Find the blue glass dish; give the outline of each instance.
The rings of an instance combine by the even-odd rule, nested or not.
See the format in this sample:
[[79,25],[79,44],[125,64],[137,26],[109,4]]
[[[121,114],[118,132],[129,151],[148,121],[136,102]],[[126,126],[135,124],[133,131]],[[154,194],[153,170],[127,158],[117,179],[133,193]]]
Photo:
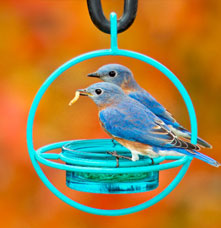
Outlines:
[[[66,184],[69,188],[74,189],[80,191],[96,193],[132,193],[149,191],[154,189],[158,187],[159,181],[159,171],[144,172],[138,173],[121,173],[117,174],[99,173],[93,173],[69,171],[66,171]],[[74,141],[63,146],[62,148],[61,159],[69,165],[80,165],[88,167],[103,167],[114,168],[118,169],[117,164],[116,158],[112,155],[107,153],[115,151],[120,155],[131,157],[131,153],[127,149],[116,142],[109,139],[100,139],[95,142],[92,140]],[[141,155],[139,161],[134,162],[123,158],[119,158],[119,168],[124,167],[137,167],[145,165],[151,165],[152,161],[147,157]],[[157,162],[154,164],[158,164]]]

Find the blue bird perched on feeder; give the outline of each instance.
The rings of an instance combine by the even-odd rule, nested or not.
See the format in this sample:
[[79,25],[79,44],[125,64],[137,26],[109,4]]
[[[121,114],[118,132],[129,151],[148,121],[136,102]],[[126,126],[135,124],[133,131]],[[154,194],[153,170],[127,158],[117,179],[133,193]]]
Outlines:
[[69,103],[71,104],[78,99],[79,95],[88,96],[95,102],[99,110],[99,116],[100,122],[105,131],[114,139],[131,151],[132,155],[131,161],[139,160],[139,155],[145,155],[151,158],[162,156],[173,156],[188,155],[199,159],[215,167],[219,167],[220,163],[209,157],[197,151],[200,149],[198,146],[182,140],[178,138],[164,122],[151,111],[139,102],[126,95],[120,87],[110,83],[103,82],[99,83],[96,83],[85,89],[79,89],[76,93],[75,98]]
[[[107,64],[98,69],[96,72],[88,74],[89,77],[96,77],[106,82],[109,82],[121,87],[127,95],[143,104],[165,123],[170,129],[175,134],[179,137],[182,137],[188,140],[192,139],[191,138],[191,134],[188,130],[181,126],[167,110],[153,97],[145,90],[139,86],[135,80],[131,71],[126,67],[122,65],[118,64]],[[198,137],[196,142],[202,147],[208,148],[212,148],[212,146],[204,140]]]

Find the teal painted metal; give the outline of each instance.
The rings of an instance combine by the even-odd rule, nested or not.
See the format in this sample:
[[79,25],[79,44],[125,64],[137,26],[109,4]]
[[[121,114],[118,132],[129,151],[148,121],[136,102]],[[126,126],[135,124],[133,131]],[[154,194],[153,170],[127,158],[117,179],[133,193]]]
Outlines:
[[[41,169],[38,163],[38,161],[55,168],[61,168],[58,164],[54,164],[48,163],[47,159],[39,155],[40,152],[57,148],[61,148],[67,142],[63,142],[52,144],[37,150],[34,149],[33,140],[33,124],[37,108],[41,99],[45,92],[55,79],[59,77],[62,73],[71,67],[83,61],[96,57],[113,55],[124,56],[134,58],[142,61],[156,68],[169,78],[176,87],[182,96],[187,107],[190,119],[192,136],[191,137],[191,142],[196,145],[197,137],[197,122],[194,108],[189,95],[184,87],[177,77],[166,67],[157,61],[149,57],[136,52],[126,50],[118,49],[117,44],[117,17],[115,13],[111,13],[110,17],[111,25],[111,47],[110,49],[94,51],[84,54],[72,59],[61,66],[51,74],[38,91],[31,106],[28,118],[26,135],[27,133],[27,146],[31,160],[36,171],[40,178],[47,187],[59,198],[71,206],[83,211],[99,215],[114,216],[130,214],[147,208],[158,202],[170,193],[178,184],[186,173],[192,159],[191,157],[186,157],[174,162],[180,162],[179,164],[183,166],[172,182],[158,195],[146,202],[133,207],[115,210],[106,210],[89,207],[76,202],[66,196],[53,186]],[[160,165],[164,169],[168,168],[170,163]],[[60,156],[52,153],[49,157],[56,158]],[[61,169],[68,170],[67,165]],[[131,172],[136,170],[136,168],[132,168]],[[155,169],[153,165],[151,169]]]
[[[129,173],[137,173],[144,172],[157,171],[169,169],[177,167],[183,165],[191,159],[187,156],[173,157],[168,156],[156,158],[154,160],[156,164],[169,160],[175,160],[175,161],[163,164],[156,165],[152,166],[148,166],[147,161],[135,161],[137,162],[123,161],[128,166],[132,166],[125,168],[122,166],[116,169],[116,162],[108,160],[107,164],[103,163],[99,168],[97,164],[93,164],[97,160],[88,161],[87,165],[90,165],[90,167],[85,167],[81,165],[85,165],[81,160],[77,160],[74,162],[75,166],[62,164],[49,160],[50,159],[57,160],[59,159],[65,162],[73,163],[73,161],[66,159],[62,154],[44,153],[52,150],[61,148],[67,144],[74,141],[64,142],[56,143],[44,146],[40,148],[36,151],[35,158],[37,160],[41,163],[47,166],[58,169],[62,170],[79,172],[102,173],[112,174]],[[75,140],[75,142],[80,142],[84,141],[86,144],[90,144],[92,140]],[[102,139],[93,140],[93,143],[99,143]],[[108,147],[101,148],[105,151],[109,150]],[[135,164],[136,162],[138,167],[134,169],[132,168]],[[111,165],[114,168],[110,168]]]

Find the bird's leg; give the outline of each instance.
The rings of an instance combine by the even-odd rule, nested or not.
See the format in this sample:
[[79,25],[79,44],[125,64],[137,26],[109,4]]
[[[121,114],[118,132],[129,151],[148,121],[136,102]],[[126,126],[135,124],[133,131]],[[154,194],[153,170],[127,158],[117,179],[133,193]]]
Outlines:
[[151,159],[151,165],[154,165],[154,161],[153,158],[149,158]]
[[111,155],[116,157],[119,156],[116,152],[116,151],[111,152],[109,151],[106,152]]
[[131,157],[129,157],[117,154],[117,152],[116,151],[112,152],[107,151],[109,152],[106,153],[113,155],[112,156],[118,157],[116,158],[121,158],[125,159],[132,160]]
[[119,159],[120,158],[116,157],[116,168],[119,168]]
[[115,151],[111,152],[109,151],[106,153],[113,155],[111,156],[115,156],[116,157],[117,167],[119,167],[119,158],[120,158],[126,159],[131,161],[133,160],[129,157],[117,154],[117,152]]
[[113,152],[107,151],[107,153],[113,156],[115,156],[116,160],[116,168],[120,167],[119,166],[119,157],[117,156],[119,156],[116,152],[116,151]]

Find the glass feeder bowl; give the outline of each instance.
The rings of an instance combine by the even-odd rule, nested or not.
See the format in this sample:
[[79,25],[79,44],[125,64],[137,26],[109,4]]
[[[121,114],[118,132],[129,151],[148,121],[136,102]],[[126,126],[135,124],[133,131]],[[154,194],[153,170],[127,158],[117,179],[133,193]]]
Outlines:
[[[113,168],[117,169],[126,168],[139,168],[139,166],[148,166],[152,164],[152,160],[145,156],[140,156],[139,160],[134,162],[127,159],[121,158],[119,160],[119,168],[117,165],[116,157],[108,153],[115,151],[120,155],[131,157],[131,152],[115,141],[114,142],[110,139],[99,139],[95,140],[82,140],[74,141],[63,146],[60,158],[68,165],[75,165],[85,167],[94,167],[92,168],[101,170],[99,173],[66,171],[66,185],[70,188],[80,191],[98,193],[129,193],[144,192],[152,190],[158,187],[159,183],[159,171],[155,171],[135,173],[105,173],[105,171],[102,173],[102,168]],[[154,161],[154,165],[158,164],[163,158],[156,158]]]

